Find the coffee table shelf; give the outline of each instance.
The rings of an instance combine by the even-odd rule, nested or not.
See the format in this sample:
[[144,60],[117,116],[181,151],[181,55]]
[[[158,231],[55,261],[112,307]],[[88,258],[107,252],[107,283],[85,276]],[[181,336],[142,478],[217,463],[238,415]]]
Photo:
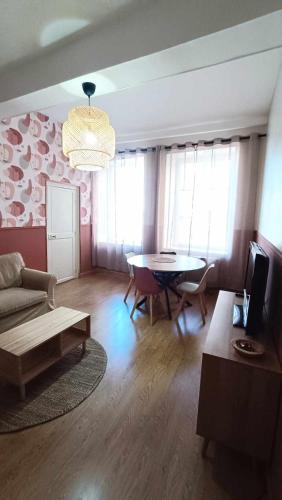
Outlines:
[[74,348],[80,345],[82,346],[82,354],[84,354],[86,345],[86,341],[90,336],[90,315],[79,311],[64,307],[61,307],[52,311],[26,323],[10,330],[0,335],[0,375],[7,379],[11,383],[19,386],[21,399],[25,399],[25,384],[37,376],[58,361]]
[[21,381],[24,385],[25,384],[36,377],[55,363],[61,359],[61,356],[57,355],[53,355],[44,360],[30,368],[21,375]]
[[85,336],[85,332],[83,332],[80,330],[76,328],[70,328],[60,334],[61,344],[61,352],[63,356],[79,345],[82,344],[83,349],[84,348],[84,344],[86,340]]

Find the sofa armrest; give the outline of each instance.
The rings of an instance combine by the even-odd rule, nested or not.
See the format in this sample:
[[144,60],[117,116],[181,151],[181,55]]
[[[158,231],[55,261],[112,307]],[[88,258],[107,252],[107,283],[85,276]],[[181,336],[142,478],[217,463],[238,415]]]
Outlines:
[[53,275],[46,272],[36,270],[27,268],[23,268],[21,271],[22,281],[22,287],[24,288],[36,290],[43,290],[47,292],[48,296],[48,300],[51,307],[54,308],[55,306],[55,300],[54,296],[55,286],[57,282],[57,278]]

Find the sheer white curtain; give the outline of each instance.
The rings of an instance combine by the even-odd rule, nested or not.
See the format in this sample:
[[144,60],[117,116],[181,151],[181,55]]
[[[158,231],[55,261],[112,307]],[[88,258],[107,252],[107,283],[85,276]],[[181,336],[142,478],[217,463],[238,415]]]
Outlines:
[[157,248],[174,250],[179,253],[205,257],[208,262],[217,261],[216,271],[213,275],[213,284],[227,288],[241,288],[249,238],[253,238],[255,209],[255,198],[257,179],[257,139],[254,135],[249,141],[240,141],[236,137],[229,144],[219,141],[211,146],[199,144],[196,148],[189,144],[183,149],[175,148],[161,151],[159,176]]
[[93,188],[93,264],[115,270],[127,270],[124,254],[130,251],[138,253],[148,253],[155,250],[155,220],[157,181],[156,155],[154,151],[138,152],[118,153],[108,168],[94,174],[92,178]]
[[211,148],[187,146],[185,150],[175,149],[165,153],[164,164],[160,174],[159,200],[163,199],[163,203],[159,208],[160,220],[162,220],[162,230],[159,234],[159,247],[169,248],[181,253],[193,255],[201,255],[207,258],[215,258],[229,255],[232,241],[231,232],[234,216],[237,169],[238,162],[237,157],[237,149],[235,145],[225,146],[218,145]]

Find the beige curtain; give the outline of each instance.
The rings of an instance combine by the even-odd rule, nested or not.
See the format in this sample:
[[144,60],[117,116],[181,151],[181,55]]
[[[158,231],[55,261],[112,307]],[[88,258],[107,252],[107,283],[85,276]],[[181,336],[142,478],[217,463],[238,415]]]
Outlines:
[[255,219],[256,201],[258,178],[259,152],[259,140],[257,135],[254,133],[248,141],[241,141],[237,143],[239,149],[236,194],[233,235],[232,240],[232,248],[230,258],[222,262],[219,268],[219,274],[218,283],[221,288],[234,289],[242,289],[244,285],[244,278],[247,261],[248,249],[249,241],[254,239]]
[[[210,279],[210,285],[231,289],[241,289],[243,285],[248,243],[253,238],[258,164],[258,138],[254,134],[250,140],[242,141],[235,137],[227,144],[219,140],[212,145],[200,144],[196,147],[188,143],[184,149],[173,147],[169,150],[163,148],[160,153],[158,185],[158,204],[156,246],[158,251],[165,249],[173,250],[180,253],[203,257],[209,262],[216,262],[216,269]],[[196,279],[194,274],[191,278]]]
[[127,271],[127,265],[123,254],[133,251],[138,254],[143,253],[150,253],[155,251],[155,223],[157,180],[157,167],[156,160],[157,156],[155,150],[151,150],[144,152],[140,151],[117,154],[107,169],[93,174],[92,179],[93,207],[93,253],[93,265],[119,271]]

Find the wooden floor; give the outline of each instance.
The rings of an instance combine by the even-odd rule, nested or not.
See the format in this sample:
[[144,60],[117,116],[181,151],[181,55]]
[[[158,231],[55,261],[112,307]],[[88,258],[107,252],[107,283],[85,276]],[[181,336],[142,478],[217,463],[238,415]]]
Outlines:
[[[203,460],[200,453],[202,441],[195,433],[201,358],[201,351],[217,295],[208,295],[208,323],[203,329],[198,306],[187,308],[178,325],[163,316],[150,328],[148,316],[138,311],[132,322],[128,316],[134,297],[129,297],[127,305],[122,302],[128,279],[124,274],[98,271],[93,275],[59,285],[57,289],[57,305],[65,305],[92,313],[92,336],[105,347],[108,357],[108,365],[105,377],[91,396],[72,412],[52,422],[17,433],[0,436],[0,499],[9,500],[223,500],[232,498],[226,484],[215,477],[214,462],[210,459]],[[237,498],[244,499],[241,486]]]

